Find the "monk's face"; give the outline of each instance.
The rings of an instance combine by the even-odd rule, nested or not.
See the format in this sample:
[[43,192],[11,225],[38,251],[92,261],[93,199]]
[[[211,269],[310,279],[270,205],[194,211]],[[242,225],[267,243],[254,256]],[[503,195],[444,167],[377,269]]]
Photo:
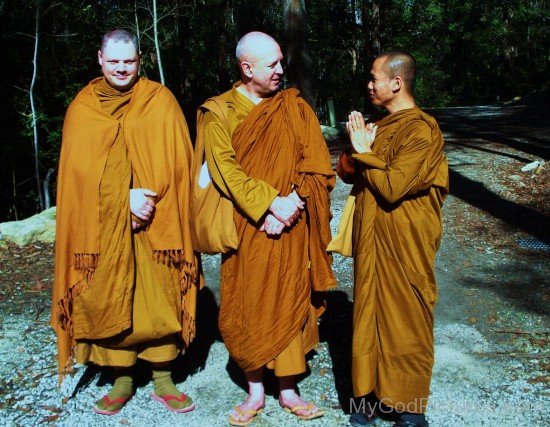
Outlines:
[[267,96],[277,91],[280,85],[282,77],[284,73],[281,63],[283,56],[280,48],[278,44],[274,42],[264,42],[261,50],[250,56],[249,64],[250,62],[249,70],[251,81],[251,85],[253,89],[259,97]]
[[110,39],[104,48],[98,52],[98,60],[105,78],[109,85],[118,90],[125,90],[131,88],[138,78],[139,66],[139,56],[133,43],[131,42],[117,41]]
[[386,72],[383,66],[386,58],[382,57],[376,59],[373,64],[371,71],[370,79],[368,83],[369,94],[373,105],[386,106],[393,100],[395,93],[394,94],[395,79],[389,76]]

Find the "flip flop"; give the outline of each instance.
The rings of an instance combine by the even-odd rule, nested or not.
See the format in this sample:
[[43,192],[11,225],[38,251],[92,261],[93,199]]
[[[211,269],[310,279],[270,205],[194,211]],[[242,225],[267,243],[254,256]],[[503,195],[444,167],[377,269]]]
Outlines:
[[[313,410],[316,406],[312,403],[310,403],[306,406],[296,406],[292,408],[287,406],[281,405],[283,407],[284,411],[288,413],[293,415],[302,420],[312,420],[324,416],[325,412],[318,408],[314,413]],[[297,414],[298,411],[307,411],[312,412],[308,415]]]
[[182,413],[190,412],[195,409],[195,404],[193,403],[183,408],[174,408],[170,406],[168,402],[171,401],[185,402],[188,398],[188,396],[182,392],[180,396],[172,395],[165,395],[161,397],[153,393],[151,395],[153,399],[163,404],[169,410],[173,412]]
[[[132,396],[116,398],[112,400],[106,394],[101,400],[105,403],[106,409],[101,409],[94,405],[93,412],[103,415],[114,415],[120,412],[120,410],[124,407],[127,402]],[[107,410],[111,406],[116,406],[111,410]]]
[[237,405],[234,409],[238,414],[240,419],[240,417],[248,415],[252,415],[248,420],[244,421],[242,421],[238,420],[231,415],[229,415],[228,420],[229,424],[235,426],[246,426],[252,423],[256,416],[262,411],[263,407],[258,409],[259,410],[241,410]]

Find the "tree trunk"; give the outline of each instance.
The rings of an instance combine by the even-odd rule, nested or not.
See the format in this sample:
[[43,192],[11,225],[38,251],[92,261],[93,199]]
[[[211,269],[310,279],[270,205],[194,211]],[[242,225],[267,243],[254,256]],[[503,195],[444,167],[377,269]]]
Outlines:
[[34,54],[33,57],[33,73],[29,91],[33,132],[34,159],[35,175],[40,206],[40,210],[44,210],[45,206],[44,195],[42,189],[40,175],[39,149],[38,132],[38,121],[34,98],[34,88],[37,76],[37,58],[39,42],[39,28],[40,6],[40,0],[36,0],[35,32]]
[[287,76],[290,86],[298,88],[300,90],[302,98],[313,108],[314,104],[311,81],[311,61],[307,45],[306,36],[307,30],[304,0],[284,0],[284,28],[287,47],[286,58],[287,56]]
[[154,39],[155,47],[156,51],[157,61],[159,72],[160,81],[164,86],[165,82],[163,67],[161,58],[159,41],[158,36],[158,26],[157,5],[157,1],[153,0],[153,23]]
[[50,188],[50,183],[51,177],[54,172],[54,168],[49,168],[43,183],[43,188],[45,205],[44,208],[47,209],[51,208],[51,200],[49,188]]
[[135,28],[135,32],[138,44],[137,49],[139,55],[141,52],[141,37],[139,24],[137,8],[137,0],[135,0],[134,3],[134,8]]
[[[364,53],[363,54],[363,64],[365,72],[365,80],[368,81],[372,64],[375,58],[381,53],[380,32],[380,0],[364,0],[363,6],[361,11],[362,21],[362,36]],[[366,85],[364,87],[365,100],[364,111],[372,113],[375,111],[372,106]]]

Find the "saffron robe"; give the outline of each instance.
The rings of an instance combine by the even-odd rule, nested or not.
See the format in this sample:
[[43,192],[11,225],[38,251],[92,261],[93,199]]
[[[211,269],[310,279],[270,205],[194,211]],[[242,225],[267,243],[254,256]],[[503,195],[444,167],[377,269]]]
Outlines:
[[[219,318],[220,331],[231,356],[246,373],[266,365],[274,367],[277,375],[297,374],[305,370],[304,355],[318,343],[316,318],[322,311],[322,302],[317,302],[317,311],[311,302],[315,295],[335,286],[336,282],[330,266],[332,260],[325,251],[330,238],[330,212],[329,193],[335,182],[327,148],[314,113],[293,88],[280,92],[256,105],[236,90],[238,83],[232,89],[216,98],[227,106],[227,119],[223,120],[222,116],[212,103],[207,101],[200,109],[198,119],[199,137],[203,137],[208,168],[213,181],[223,193],[233,201],[235,208],[234,216],[239,242],[238,250],[223,255],[221,277],[221,300]],[[269,207],[277,195],[286,196],[294,189],[306,200],[306,209],[297,222],[274,239],[259,231]],[[302,361],[300,371],[288,373],[283,367],[278,373],[276,365],[277,358],[283,354],[300,355]]]
[[378,123],[378,129],[371,153],[356,154],[352,156],[358,169],[352,191],[356,198],[353,226],[354,288],[352,379],[355,396],[361,396],[373,391],[386,405],[409,412],[424,413],[427,401],[434,358],[433,337],[433,312],[437,292],[433,268],[435,257],[441,238],[441,207],[448,190],[448,165],[443,150],[443,139],[436,121],[416,107],[392,113]]
[[[58,334],[58,360],[60,373],[65,373],[70,365],[76,341],[102,343],[110,342],[108,346],[125,347],[168,336],[178,331],[186,346],[193,339],[195,328],[194,322],[197,281],[195,257],[192,250],[188,221],[188,207],[192,150],[185,119],[173,95],[162,85],[141,78],[133,87],[129,101],[123,100],[126,95],[119,94],[120,103],[115,99],[110,111],[102,106],[96,89],[105,82],[101,78],[93,81],[79,93],[68,109],[65,120],[59,170],[57,207],[56,271],[52,305],[52,325]],[[157,193],[155,217],[149,227],[137,235],[132,235],[128,200],[130,188],[149,188]],[[151,298],[141,295],[147,290],[147,296],[156,295],[173,309],[170,315],[163,307],[147,307],[143,303]],[[136,301],[141,320],[149,317],[149,332],[136,336]],[[86,360],[91,354],[79,351],[79,358]],[[136,278],[149,287],[136,287]],[[158,355],[150,355],[149,359],[155,362]],[[159,314],[152,319],[146,312]]]

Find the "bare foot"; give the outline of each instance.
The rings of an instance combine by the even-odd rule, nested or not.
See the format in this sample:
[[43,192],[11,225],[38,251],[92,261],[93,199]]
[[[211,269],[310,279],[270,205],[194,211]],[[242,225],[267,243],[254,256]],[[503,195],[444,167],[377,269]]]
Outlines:
[[241,423],[245,423],[249,421],[255,417],[263,408],[265,404],[264,396],[258,397],[249,396],[244,403],[234,408],[229,417],[230,425],[232,420]]
[[[301,418],[311,419],[319,417],[325,414],[317,406],[304,400],[293,390],[286,390],[280,394],[279,399],[280,405],[284,408],[286,408],[291,411],[295,415]],[[299,408],[301,409],[294,409]]]

